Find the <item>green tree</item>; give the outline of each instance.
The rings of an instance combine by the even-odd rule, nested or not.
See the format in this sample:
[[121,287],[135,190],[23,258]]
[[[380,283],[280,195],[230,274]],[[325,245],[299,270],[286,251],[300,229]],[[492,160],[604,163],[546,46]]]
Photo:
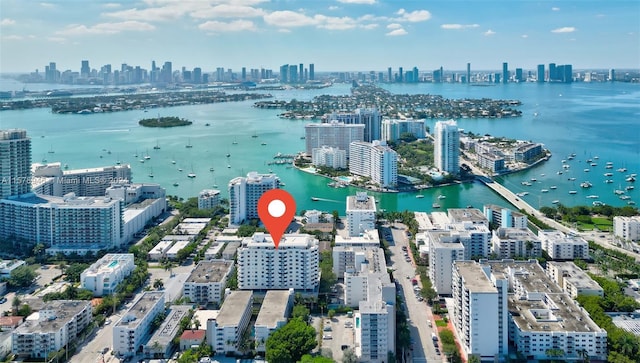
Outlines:
[[316,332],[314,328],[308,325],[299,318],[296,318],[291,320],[285,325],[270,335],[266,342],[266,353],[265,357],[268,362],[273,363],[280,363],[297,362],[302,356],[310,351],[317,346],[316,337]]
[[357,358],[352,348],[349,348],[343,351],[343,357],[342,362],[345,363],[355,363],[357,362]]
[[310,311],[306,306],[301,304],[296,304],[298,305],[295,305],[292,311],[292,318],[298,318],[305,322],[308,322],[309,320]]
[[37,275],[29,266],[23,265],[18,267],[11,271],[10,275],[8,280],[9,284],[15,287],[27,287],[31,285],[35,279]]
[[334,309],[330,309],[328,312],[328,316],[330,320],[331,319],[335,316],[336,312]]
[[153,287],[157,290],[162,290],[164,288],[164,284],[162,280],[162,279],[157,278],[159,279],[155,279],[154,284],[153,282]]
[[195,353],[192,349],[188,349],[182,353],[178,359],[178,363],[194,363],[198,361],[198,357],[196,351]]
[[84,263],[72,263],[66,268],[65,275],[65,280],[74,283],[79,283],[80,279],[81,273],[89,267],[89,265]]

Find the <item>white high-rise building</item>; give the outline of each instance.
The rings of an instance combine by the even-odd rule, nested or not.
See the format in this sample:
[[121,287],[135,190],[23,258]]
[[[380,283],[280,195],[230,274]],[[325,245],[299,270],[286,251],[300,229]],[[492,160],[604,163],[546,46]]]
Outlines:
[[428,240],[429,250],[429,277],[435,290],[441,295],[451,295],[452,291],[452,266],[454,261],[464,260],[464,247],[456,238],[451,236],[449,231],[430,231],[425,233]]
[[453,323],[457,331],[466,358],[473,354],[481,358],[493,360],[497,356],[502,356],[508,352],[508,312],[504,303],[507,299],[508,288],[507,284],[501,284],[499,290],[492,282],[480,265],[473,261],[455,261],[453,266],[452,292],[454,309],[451,313]]
[[381,132],[382,116],[377,109],[372,108],[370,109],[357,109],[353,112],[335,112],[330,114],[325,118],[330,121],[336,120],[345,124],[360,124],[365,126],[364,131],[364,137],[363,141],[370,142],[381,139]]
[[106,254],[81,273],[80,279],[81,287],[93,292],[94,296],[101,296],[114,294],[118,284],[126,278],[135,269],[134,258],[134,254]]
[[220,201],[220,191],[212,189],[204,189],[199,193],[198,198],[198,209],[211,209],[215,208],[219,205]]
[[164,292],[158,291],[148,291],[143,293],[123,315],[113,328],[113,353],[127,357],[134,356],[140,347],[144,345],[150,337],[151,333],[152,324],[157,315],[165,311],[165,296]]
[[63,196],[69,193],[74,193],[79,196],[104,196],[107,189],[113,184],[126,184],[131,182],[132,175],[130,164],[71,170],[62,170],[61,163],[50,163],[48,164],[33,164],[33,171],[34,181],[38,181],[38,186],[34,183],[33,187],[35,192],[42,194],[57,196]]
[[314,148],[312,151],[312,164],[316,166],[323,166],[330,167],[336,169],[347,169],[347,154],[346,150],[341,149],[327,146],[323,146],[320,148]]
[[294,289],[300,291],[315,291],[319,285],[319,241],[311,235],[303,234],[285,234],[282,238],[277,249],[276,249],[271,236],[263,233],[256,233],[251,237],[245,238],[237,252],[238,274],[238,289],[246,290]]
[[379,363],[388,361],[388,352],[395,352],[395,306],[387,303],[382,300],[368,300],[360,302],[358,311],[355,315],[355,318],[360,321],[360,325],[355,327],[355,331],[356,348],[355,352],[359,359],[359,361]]
[[614,235],[615,237],[624,241],[633,241],[637,242],[640,241],[640,216],[624,217],[626,216],[617,216],[613,218]]
[[11,129],[7,130],[0,130],[0,200],[11,196],[29,193],[31,190],[31,140],[27,135],[26,130],[20,129]]
[[278,189],[280,185],[280,179],[274,174],[260,174],[256,172],[249,172],[246,177],[238,177],[231,180],[228,185],[229,191],[229,198],[230,218],[229,223],[235,225],[240,224],[246,220],[259,218],[257,208],[258,201],[265,192],[272,189]]
[[214,351],[219,354],[230,353],[240,353],[239,348],[242,337],[249,323],[251,316],[253,301],[253,295],[252,291],[230,291],[225,298],[220,310],[216,318],[207,320],[206,329],[206,339]]
[[356,196],[347,196],[347,204],[346,208],[347,222],[347,227],[349,232],[349,236],[354,237],[359,236],[369,230],[375,230],[376,210],[375,200],[373,196],[368,196],[366,192],[356,192]]
[[410,134],[419,139],[424,139],[426,135],[424,120],[405,119],[401,120],[392,119],[386,119],[382,121],[382,140],[389,142],[394,142],[400,139],[403,134]]
[[448,225],[447,228],[449,230],[451,239],[460,243],[464,246],[464,259],[468,260],[481,257],[485,258],[490,256],[491,250],[491,232],[485,225],[479,224],[474,224],[470,222],[460,222]]
[[455,120],[450,120],[448,121],[438,121],[435,126],[434,135],[435,139],[434,146],[434,161],[435,167],[441,171],[447,172],[451,174],[459,174],[460,135],[459,129]]
[[398,172],[398,157],[397,153],[383,142],[375,140],[372,142],[351,142],[349,150],[349,169],[350,173],[370,178],[372,182],[376,183],[383,188],[393,188],[397,186]]
[[540,257],[542,254],[542,248],[540,239],[537,236],[527,229],[509,228],[499,228],[495,231],[494,229],[491,241],[492,245],[492,252],[497,255],[499,259],[522,257],[531,258]]
[[20,356],[26,356],[48,360],[50,354],[66,347],[68,343],[78,340],[84,328],[92,323],[92,307],[90,302],[77,300],[54,300],[47,302],[43,309],[31,315],[11,333],[11,352]]
[[346,151],[348,156],[349,146],[351,142],[364,140],[365,125],[359,124],[345,124],[344,122],[332,121],[328,123],[316,123],[305,125],[305,133],[306,155],[313,155],[313,149],[320,148],[324,146],[335,148]]
[[538,238],[540,239],[542,248],[553,260],[564,260],[585,259],[589,259],[589,249],[588,242],[582,237],[575,235],[567,235],[560,231],[552,230],[538,230]]
[[294,292],[293,288],[288,290],[271,290],[267,291],[254,325],[255,329],[255,335],[256,351],[264,353],[266,350],[266,341],[273,332],[286,324],[293,306]]

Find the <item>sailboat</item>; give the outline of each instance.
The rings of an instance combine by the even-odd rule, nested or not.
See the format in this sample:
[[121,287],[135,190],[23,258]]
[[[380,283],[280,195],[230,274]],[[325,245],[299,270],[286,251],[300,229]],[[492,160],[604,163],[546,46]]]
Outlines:
[[195,178],[196,176],[196,175],[193,170],[193,166],[192,165],[191,171],[187,176],[190,178]]
[[143,158],[145,159],[143,160],[147,160],[151,159],[150,155],[148,153],[148,149],[147,152]]
[[157,142],[157,143],[153,148],[153,149],[158,150],[160,149],[159,142]]
[[154,177],[153,170],[154,169],[150,168],[150,174],[149,172],[148,177],[152,178]]
[[186,146],[185,144],[186,149],[187,148],[192,148],[193,146],[191,143],[190,137]]
[[258,136],[256,132],[254,132],[254,135],[253,133],[252,138],[257,138]]
[[175,157],[173,157],[171,161],[172,164],[176,164]]
[[55,152],[52,147],[51,145],[50,151],[49,149],[48,153],[51,154],[55,153]]

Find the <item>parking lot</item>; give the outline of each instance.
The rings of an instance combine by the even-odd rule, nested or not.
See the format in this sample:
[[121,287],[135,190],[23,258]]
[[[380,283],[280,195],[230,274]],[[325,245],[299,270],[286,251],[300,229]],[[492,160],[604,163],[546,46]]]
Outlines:
[[330,319],[326,316],[322,317],[314,317],[312,323],[315,329],[320,331],[318,333],[319,344],[322,350],[330,349],[332,355],[332,359],[337,362],[342,362],[343,350],[349,348],[354,349],[354,344],[355,332],[353,326],[353,318],[348,318],[346,314],[341,315],[337,315]]

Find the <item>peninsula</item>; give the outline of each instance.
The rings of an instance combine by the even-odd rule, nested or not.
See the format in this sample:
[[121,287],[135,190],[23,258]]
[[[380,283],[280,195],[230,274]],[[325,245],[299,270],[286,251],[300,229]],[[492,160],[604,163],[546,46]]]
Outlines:
[[139,121],[139,125],[146,127],[154,127],[165,128],[172,127],[187,126],[192,124],[193,122],[188,120],[173,116],[168,117],[164,117],[150,118],[143,119]]

